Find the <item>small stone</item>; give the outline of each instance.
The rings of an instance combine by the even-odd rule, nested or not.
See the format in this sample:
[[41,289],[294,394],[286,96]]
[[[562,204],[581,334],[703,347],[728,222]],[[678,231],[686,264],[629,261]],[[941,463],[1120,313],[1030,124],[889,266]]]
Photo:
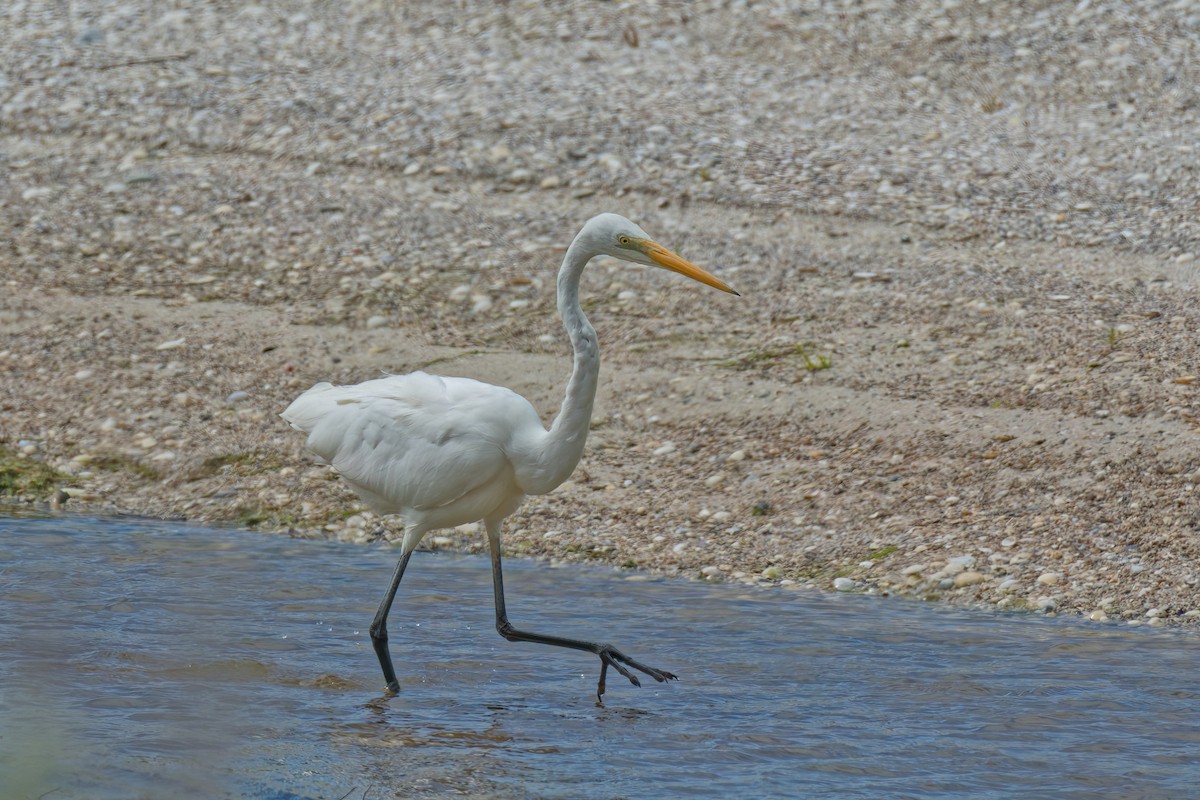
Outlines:
[[1147,618],[1158,618],[1164,616],[1163,610],[1158,608],[1150,608],[1146,613]]
[[782,575],[782,571],[777,566],[772,566],[764,569],[761,574],[763,578],[770,580],[779,580]]
[[711,519],[718,522],[728,521],[732,517],[732,513],[728,511],[717,511],[711,515]]
[[544,190],[558,188],[562,183],[562,179],[555,175],[550,175],[543,178],[538,186]]
[[984,582],[987,577],[982,573],[970,571],[966,571],[960,573],[954,577],[953,584],[955,588],[960,588]]
[[1053,572],[1047,572],[1039,576],[1036,581],[1039,585],[1053,585],[1058,584],[1061,580],[1061,575]]
[[952,576],[965,571],[975,564],[976,557],[969,555],[950,558],[947,562],[942,571],[946,574]]
[[1019,589],[1020,581],[1014,578],[1008,578],[1000,583],[996,590],[1002,593],[1009,593],[1017,591]]
[[900,573],[904,576],[918,574],[926,569],[927,565],[923,563],[917,563],[904,568]]
[[156,350],[161,351],[176,349],[183,346],[186,342],[186,338],[180,338],[162,342],[155,347]]
[[653,451],[653,455],[658,456],[663,456],[675,452],[676,448],[675,442],[667,441]]
[[73,377],[77,380],[85,380],[93,376],[94,372],[90,369],[83,369],[76,372]]
[[104,39],[104,31],[95,27],[88,27],[78,34],[76,38],[76,43],[83,45],[91,45],[101,43]]
[[706,577],[710,578],[719,576],[721,572],[720,568],[714,565],[710,565],[701,569],[701,573]]
[[858,587],[857,582],[847,577],[839,577],[834,579],[833,584],[836,591],[843,592],[852,591]]
[[725,480],[725,476],[724,473],[717,473],[710,476],[704,480],[704,485],[710,488],[717,486]]
[[739,449],[733,452],[727,456],[726,461],[739,462],[746,458],[746,454],[744,450]]
[[49,503],[51,510],[58,511],[62,509],[70,499],[72,496],[62,489],[60,487],[51,498]]
[[1149,620],[1148,625],[1151,627],[1162,627],[1167,624],[1165,619],[1161,617],[1154,617]]
[[232,405],[244,402],[250,398],[250,395],[246,392],[242,390],[236,390],[228,395],[225,399],[225,404]]
[[366,322],[366,327],[369,329],[377,329],[385,327],[388,325],[388,318],[380,315],[376,315],[368,318]]
[[601,153],[596,158],[596,163],[611,173],[616,173],[621,171],[624,167],[622,161],[617,157],[610,153]]
[[1098,609],[1090,614],[1088,618],[1093,621],[1102,622],[1108,620],[1108,615],[1104,610]]
[[150,460],[157,461],[173,461],[176,457],[172,451],[162,451],[152,456]]

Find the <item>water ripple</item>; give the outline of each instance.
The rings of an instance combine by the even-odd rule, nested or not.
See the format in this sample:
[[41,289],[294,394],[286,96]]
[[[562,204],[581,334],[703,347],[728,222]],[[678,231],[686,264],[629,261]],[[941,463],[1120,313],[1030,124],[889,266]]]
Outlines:
[[366,630],[393,563],[394,551],[126,518],[91,518],[27,514],[0,519],[0,797],[111,798],[139,796],[294,798],[367,797],[721,797],[754,794],[765,797],[914,798],[1155,798],[1188,796],[1200,780],[1196,636],[1067,621],[956,611],[867,597],[749,594],[742,588],[660,580],[629,582],[608,570],[550,569],[514,559],[507,568],[511,616],[528,629],[611,640],[632,654],[680,673],[680,683],[636,689],[611,680],[605,708],[594,705],[595,662],[578,653],[505,642],[494,633],[487,559],[418,553],[402,585],[389,631],[403,691],[387,700]]

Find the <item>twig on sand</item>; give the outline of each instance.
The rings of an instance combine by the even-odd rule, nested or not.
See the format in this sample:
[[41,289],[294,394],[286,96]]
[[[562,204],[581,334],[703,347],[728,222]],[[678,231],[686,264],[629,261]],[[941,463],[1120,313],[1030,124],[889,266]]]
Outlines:
[[173,53],[154,56],[150,56],[135,58],[117,62],[113,62],[97,66],[95,70],[102,71],[138,65],[152,64],[184,60],[191,58],[195,53],[195,51],[187,51],[183,52]]

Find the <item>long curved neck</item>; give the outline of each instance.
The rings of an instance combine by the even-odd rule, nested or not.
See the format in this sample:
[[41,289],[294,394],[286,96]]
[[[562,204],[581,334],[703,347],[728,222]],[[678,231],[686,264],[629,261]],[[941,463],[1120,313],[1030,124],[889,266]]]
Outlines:
[[599,350],[595,331],[581,308],[579,297],[579,285],[582,271],[594,253],[578,236],[568,249],[558,275],[557,286],[558,309],[571,342],[574,355],[574,364],[561,408],[549,431],[542,460],[551,482],[556,486],[568,477],[581,458],[588,433],[599,374]]

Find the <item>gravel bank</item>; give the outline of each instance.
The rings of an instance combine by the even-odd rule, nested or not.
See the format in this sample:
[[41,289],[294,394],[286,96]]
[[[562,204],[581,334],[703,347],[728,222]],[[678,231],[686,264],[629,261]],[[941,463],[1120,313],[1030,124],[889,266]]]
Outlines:
[[[441,3],[254,6],[96,2],[83,9],[33,1],[0,9],[0,222],[7,234],[0,250],[0,465],[45,464],[63,473],[17,489],[34,502],[69,487],[74,506],[233,522],[303,535],[369,540],[379,527],[276,415],[315,380],[346,382],[420,367],[508,384],[552,417],[570,364],[553,305],[554,272],[565,246],[588,215],[612,209],[737,286],[743,299],[717,297],[665,274],[600,260],[584,279],[589,314],[600,333],[605,364],[589,449],[574,479],[552,495],[529,499],[507,526],[510,552],[774,586],[883,592],[1152,625],[1200,618],[1197,297],[1200,17],[1188,3],[970,4],[922,2],[846,8],[836,3],[497,4],[465,14]],[[482,532],[461,528],[428,539],[436,547],[482,549]]]

